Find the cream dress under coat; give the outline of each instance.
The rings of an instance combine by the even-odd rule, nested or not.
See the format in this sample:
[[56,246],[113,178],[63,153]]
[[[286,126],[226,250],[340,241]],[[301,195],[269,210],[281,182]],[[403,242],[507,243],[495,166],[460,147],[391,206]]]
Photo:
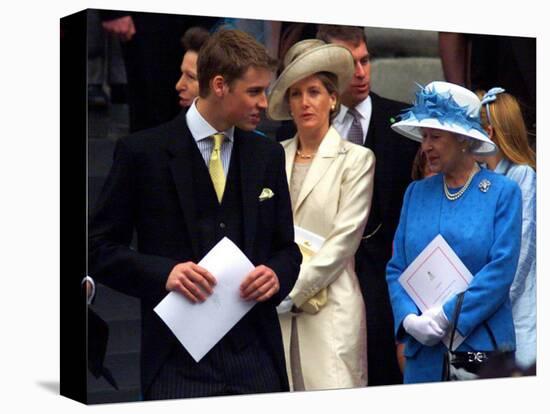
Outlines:
[[[360,242],[370,209],[372,195],[375,158],[371,150],[344,140],[332,126],[324,138],[310,166],[293,209],[294,224],[317,234],[326,239],[323,246],[309,262],[302,264],[298,279],[290,295],[295,305],[300,306],[326,286],[328,295],[327,303],[316,314],[298,313],[296,322],[302,373],[306,390],[366,386],[367,380],[366,314],[360,287],[354,269],[354,255]],[[290,361],[291,314],[280,315],[288,374],[293,389]],[[297,137],[282,142],[285,151],[287,179],[290,183],[297,143]]]

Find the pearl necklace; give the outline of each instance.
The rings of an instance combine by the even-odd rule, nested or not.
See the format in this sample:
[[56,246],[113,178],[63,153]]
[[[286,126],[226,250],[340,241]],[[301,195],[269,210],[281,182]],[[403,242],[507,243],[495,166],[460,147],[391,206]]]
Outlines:
[[446,198],[450,201],[454,201],[460,198],[465,192],[468,188],[475,174],[479,171],[479,168],[476,163],[466,182],[462,188],[458,191],[455,193],[451,193],[446,183],[445,178],[443,178],[444,193],[445,193]]
[[303,159],[312,159],[316,152],[314,152],[310,154],[306,154],[302,153],[298,148],[296,151],[296,152],[299,157]]

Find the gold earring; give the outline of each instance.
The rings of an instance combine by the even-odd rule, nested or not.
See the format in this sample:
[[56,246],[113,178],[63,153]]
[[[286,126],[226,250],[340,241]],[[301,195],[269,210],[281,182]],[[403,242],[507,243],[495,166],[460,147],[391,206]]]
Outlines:
[[334,105],[332,105],[331,108],[332,111],[334,111],[336,106]]

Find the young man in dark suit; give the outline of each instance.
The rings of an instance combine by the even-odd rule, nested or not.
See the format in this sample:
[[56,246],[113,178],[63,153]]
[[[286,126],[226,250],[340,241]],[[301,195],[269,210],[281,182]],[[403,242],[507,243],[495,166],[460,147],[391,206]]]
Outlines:
[[348,48],[354,57],[355,72],[348,88],[343,94],[341,110],[333,122],[333,126],[347,139],[369,148],[374,152],[376,160],[372,206],[362,240],[356,254],[356,270],[361,286],[366,307],[367,322],[368,372],[368,385],[383,385],[401,383],[402,379],[396,357],[396,350],[393,332],[393,319],[386,281],[386,265],[392,254],[392,242],[399,219],[403,196],[407,186],[411,180],[411,169],[418,145],[396,134],[390,127],[393,118],[397,117],[407,105],[403,103],[381,97],[370,91],[370,78],[371,64],[364,28],[335,25],[319,25],[317,37],[325,42],[339,44]]
[[[265,93],[276,65],[263,47],[247,34],[232,29],[213,34],[202,48],[198,60],[199,96],[187,111],[166,124],[131,135],[118,141],[113,166],[99,200],[89,228],[89,259],[91,274],[100,282],[141,299],[142,309],[142,335],[141,384],[144,399],[193,397],[288,390],[283,348],[276,307],[289,293],[297,278],[301,257],[294,240],[292,214],[284,167],[284,153],[279,145],[253,132],[260,120],[260,113],[267,105]],[[247,256],[257,268],[243,278],[240,294],[243,299],[255,301],[255,305],[197,364],[153,310],[169,291],[179,292],[192,302],[204,302],[216,288],[215,277],[196,263],[224,236],[229,237]],[[128,247],[135,229],[138,249]]]

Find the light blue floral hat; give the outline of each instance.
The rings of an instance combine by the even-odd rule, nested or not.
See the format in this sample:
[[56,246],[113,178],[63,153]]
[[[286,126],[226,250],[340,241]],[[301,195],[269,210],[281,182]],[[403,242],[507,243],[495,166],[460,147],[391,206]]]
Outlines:
[[405,136],[421,143],[422,139],[421,128],[431,128],[443,130],[458,134],[477,141],[479,145],[472,149],[472,153],[485,156],[493,154],[497,151],[495,144],[489,138],[481,125],[479,114],[481,106],[481,102],[473,92],[461,86],[447,82],[435,81],[420,89],[416,94],[414,106],[407,108],[401,116],[400,121],[392,125],[392,129]]

